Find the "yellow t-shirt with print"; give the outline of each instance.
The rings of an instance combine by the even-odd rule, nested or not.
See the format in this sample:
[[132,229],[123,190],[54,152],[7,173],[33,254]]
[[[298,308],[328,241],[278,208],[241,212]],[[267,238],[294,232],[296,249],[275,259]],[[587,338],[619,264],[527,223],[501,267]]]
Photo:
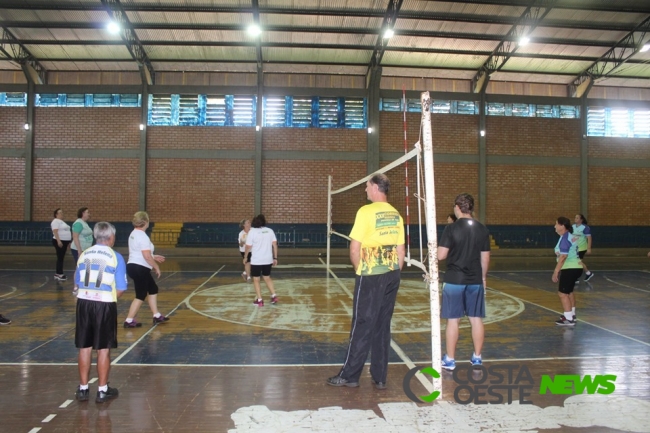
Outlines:
[[359,266],[356,270],[356,275],[378,275],[399,269],[399,260],[396,246],[405,244],[403,219],[395,208],[386,202],[375,202],[361,207],[357,213],[354,225],[350,234],[351,238],[361,243],[361,254]]

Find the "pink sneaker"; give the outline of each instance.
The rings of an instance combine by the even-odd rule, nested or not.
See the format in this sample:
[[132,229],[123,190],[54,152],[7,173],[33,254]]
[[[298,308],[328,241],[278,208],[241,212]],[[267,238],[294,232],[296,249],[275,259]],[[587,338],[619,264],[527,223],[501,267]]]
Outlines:
[[271,302],[272,304],[276,304],[278,302],[278,298],[277,295],[275,295],[271,297]]
[[254,305],[255,303],[258,307],[262,307],[264,306],[264,302],[263,299],[257,300],[257,298],[254,302]]

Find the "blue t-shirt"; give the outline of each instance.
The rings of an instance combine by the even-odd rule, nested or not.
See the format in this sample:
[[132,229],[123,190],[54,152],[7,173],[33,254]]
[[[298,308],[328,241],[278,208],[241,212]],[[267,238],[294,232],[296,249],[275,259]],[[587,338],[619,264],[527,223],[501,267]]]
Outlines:
[[568,269],[583,268],[578,255],[578,239],[575,235],[570,233],[567,230],[559,239],[555,248],[555,252],[558,262],[561,255],[568,255],[561,269]]

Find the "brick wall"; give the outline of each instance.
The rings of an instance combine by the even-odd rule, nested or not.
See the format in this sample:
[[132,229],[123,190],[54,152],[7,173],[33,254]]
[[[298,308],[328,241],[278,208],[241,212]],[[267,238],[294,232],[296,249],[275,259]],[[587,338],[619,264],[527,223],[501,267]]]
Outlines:
[[35,160],[34,167],[33,221],[50,221],[56,208],[62,208],[66,221],[75,221],[77,210],[81,207],[88,207],[91,212],[91,220],[128,221],[137,209],[138,201],[138,161],[134,159],[90,158],[40,158]]
[[34,147],[39,148],[105,148],[118,149],[139,147],[140,137],[140,108],[88,108],[56,107],[36,107],[35,112]]
[[20,158],[0,158],[0,167],[2,167],[0,178],[0,221],[24,221],[24,196],[25,166],[24,159]]
[[24,125],[26,121],[26,107],[0,107],[0,148],[24,148],[25,144],[25,132]]
[[[487,117],[487,150],[489,157],[530,157],[530,162],[488,164],[487,203],[476,203],[477,211],[485,204],[488,224],[551,224],[559,214],[572,215],[580,211],[580,166],[534,165],[538,157],[578,159],[580,154],[579,120]],[[334,152],[366,152],[366,130],[263,128],[263,152],[304,150],[322,152],[323,159],[285,160],[265,152],[262,169],[262,209],[271,223],[325,223],[327,176],[333,174],[335,190],[366,175],[366,162],[348,160]],[[157,157],[147,160],[147,209],[154,221],[235,222],[254,213],[254,159],[162,159]],[[138,208],[139,164],[137,158],[66,158],[53,156],[36,158],[34,165],[34,221],[49,221],[54,208],[63,207],[67,219],[72,220],[79,206],[89,206],[94,220],[128,221]],[[609,159],[646,160],[650,157],[650,139],[591,138],[589,142],[589,156],[598,160],[589,167],[589,222],[595,225],[645,225],[650,206],[644,199],[650,187],[650,169],[629,167],[602,167]],[[36,151],[63,149],[138,149],[140,108],[36,108],[34,142]],[[148,127],[148,150],[253,150],[255,146],[255,128],[197,127]],[[434,153],[448,157],[478,155],[478,117],[459,115],[432,115]],[[436,221],[444,223],[458,192],[469,192],[478,199],[478,164],[439,161],[435,162]],[[22,220],[24,216],[24,160],[11,156],[0,156],[3,169],[0,175],[0,220]],[[0,149],[24,148],[25,107],[1,107],[0,112]],[[403,152],[403,114],[382,112],[380,116],[380,148],[382,152]],[[351,223],[358,207],[366,203],[364,186],[334,197],[334,223]],[[404,214],[404,176],[402,167],[389,173],[393,185],[389,200]],[[417,219],[416,170],[414,160],[409,165],[412,223]],[[420,114],[407,113],[408,147],[418,140]]]

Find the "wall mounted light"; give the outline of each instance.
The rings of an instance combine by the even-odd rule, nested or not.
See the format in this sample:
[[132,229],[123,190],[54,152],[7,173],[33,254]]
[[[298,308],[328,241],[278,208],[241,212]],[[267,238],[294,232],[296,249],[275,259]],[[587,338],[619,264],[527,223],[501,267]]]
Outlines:
[[139,127],[139,128],[142,132],[145,128],[145,125],[144,124],[140,124]]
[[373,128],[372,127],[368,127],[367,132],[368,130],[368,134],[371,134],[373,132]]
[[256,125],[255,129],[257,130],[255,131],[260,131],[260,129],[261,129],[259,125]]
[[486,133],[486,132],[485,130],[481,130],[480,132],[480,136],[483,137],[485,137]]
[[30,129],[30,125],[27,123],[24,124],[24,129],[27,130],[29,130]]

